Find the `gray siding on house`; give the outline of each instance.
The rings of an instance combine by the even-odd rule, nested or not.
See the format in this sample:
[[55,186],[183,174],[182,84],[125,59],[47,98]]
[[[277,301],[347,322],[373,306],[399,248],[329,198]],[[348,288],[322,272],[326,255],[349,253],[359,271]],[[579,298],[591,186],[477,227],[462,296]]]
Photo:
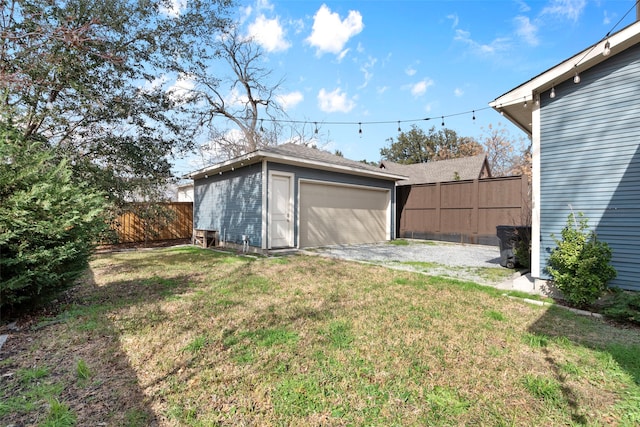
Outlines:
[[[295,175],[294,184],[294,217],[298,218],[299,209],[298,205],[299,183],[300,179],[316,180],[341,184],[367,186],[392,190],[391,193],[391,201],[392,205],[391,209],[392,219],[390,226],[391,239],[395,238],[395,203],[395,182],[386,180],[320,170],[278,163],[272,162],[268,162],[267,167],[269,171],[278,171],[291,173]],[[299,243],[298,223],[294,225],[295,245]]]
[[261,162],[231,171],[225,172],[221,175],[215,175],[208,178],[194,180],[194,229],[211,229],[219,231],[221,239],[231,242],[241,244],[243,235],[248,235],[250,246],[262,247],[262,167]]
[[[541,250],[541,268],[545,267],[551,250],[556,246],[551,234],[555,234],[558,238],[570,212],[582,212],[588,217],[591,228],[595,230],[599,239],[608,243],[613,249],[613,264],[619,274],[611,285],[640,291],[640,102],[640,46],[635,46],[580,74],[582,83],[565,82],[556,86],[556,99],[550,99],[548,92],[541,95],[541,148],[540,152],[541,172],[540,228]],[[545,272],[542,277],[549,278]]]

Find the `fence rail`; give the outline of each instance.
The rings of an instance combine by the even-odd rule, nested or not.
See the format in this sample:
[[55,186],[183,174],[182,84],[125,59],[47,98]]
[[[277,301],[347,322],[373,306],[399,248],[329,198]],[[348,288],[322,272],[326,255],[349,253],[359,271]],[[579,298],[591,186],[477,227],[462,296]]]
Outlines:
[[133,203],[129,205],[127,211],[118,216],[111,226],[117,235],[119,243],[130,243],[163,240],[191,238],[193,227],[193,202],[171,202],[169,203]]
[[397,233],[399,237],[439,240],[467,243],[497,245],[496,225],[531,225],[531,215],[530,192],[527,178],[523,176],[512,177],[490,178],[462,181],[402,186],[397,188]]

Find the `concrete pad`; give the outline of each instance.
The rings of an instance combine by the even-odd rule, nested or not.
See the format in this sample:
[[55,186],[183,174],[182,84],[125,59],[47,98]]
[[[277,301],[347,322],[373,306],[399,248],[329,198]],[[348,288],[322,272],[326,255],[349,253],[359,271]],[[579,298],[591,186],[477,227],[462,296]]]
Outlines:
[[538,293],[535,288],[534,278],[533,280],[530,273],[520,276],[512,281],[513,289],[514,290],[531,293]]

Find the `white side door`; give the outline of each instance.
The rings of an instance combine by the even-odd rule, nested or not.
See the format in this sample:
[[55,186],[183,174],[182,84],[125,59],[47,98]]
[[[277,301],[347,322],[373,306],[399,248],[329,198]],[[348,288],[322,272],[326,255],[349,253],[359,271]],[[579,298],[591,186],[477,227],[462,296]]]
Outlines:
[[289,247],[293,247],[293,227],[294,223],[293,218],[293,176],[288,174],[271,173],[270,177],[269,218],[269,248]]

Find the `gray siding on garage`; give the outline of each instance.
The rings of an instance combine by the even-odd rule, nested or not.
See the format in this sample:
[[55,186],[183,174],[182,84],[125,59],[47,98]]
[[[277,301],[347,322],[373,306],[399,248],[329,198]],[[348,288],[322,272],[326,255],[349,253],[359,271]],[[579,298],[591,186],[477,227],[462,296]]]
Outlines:
[[[323,181],[339,184],[367,186],[391,190],[391,224],[389,224],[391,238],[395,239],[395,182],[386,180],[347,174],[326,171],[284,164],[273,162],[269,162],[267,166],[269,171],[278,171],[291,173],[295,175],[294,184],[294,215],[297,219],[299,211],[298,201],[299,187],[299,179]],[[299,233],[297,221],[294,227],[295,245],[299,244]]]
[[555,86],[557,97],[550,100],[548,92],[541,95],[541,146],[540,155],[541,167],[540,210],[541,268],[545,267],[551,250],[556,246],[551,234],[559,235],[571,210],[585,213],[600,239],[609,243],[613,250],[613,264],[619,275],[611,284],[627,289],[640,290],[640,181],[640,102],[640,46],[635,46],[582,73],[580,85],[569,81]]
[[261,247],[262,243],[262,166],[260,162],[234,171],[225,172],[221,175],[214,175],[208,178],[194,180],[194,228],[219,230],[220,238],[230,242],[242,244],[242,235],[249,235],[251,246]]

